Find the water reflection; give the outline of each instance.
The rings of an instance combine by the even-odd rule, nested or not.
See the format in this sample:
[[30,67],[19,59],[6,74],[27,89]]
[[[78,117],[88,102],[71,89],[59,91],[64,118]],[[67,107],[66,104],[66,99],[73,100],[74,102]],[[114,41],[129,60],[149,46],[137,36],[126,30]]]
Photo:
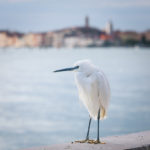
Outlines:
[[[150,123],[149,119],[150,113],[150,72],[149,68],[150,62],[150,51],[144,50],[135,51],[131,49],[114,50],[113,48],[108,51],[96,49],[86,50],[63,50],[58,51],[54,50],[36,50],[20,49],[16,50],[12,49],[6,50],[0,50],[0,112],[0,149],[7,150],[12,149],[12,150],[36,146],[47,145],[66,142],[84,138],[87,128],[88,118],[88,114],[86,110],[78,99],[77,90],[74,83],[73,73],[52,74],[52,71],[59,68],[70,67],[76,60],[88,58],[101,67],[109,78],[112,90],[112,97],[107,119],[101,122],[101,136],[107,136],[128,133],[150,129]],[[93,120],[91,128],[91,137],[96,138],[96,124]]]

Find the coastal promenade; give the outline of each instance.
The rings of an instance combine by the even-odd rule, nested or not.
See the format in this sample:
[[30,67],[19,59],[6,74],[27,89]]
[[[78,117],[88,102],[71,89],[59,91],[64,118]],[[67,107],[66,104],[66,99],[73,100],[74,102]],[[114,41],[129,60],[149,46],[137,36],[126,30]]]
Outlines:
[[143,132],[142,132],[130,134],[119,136],[114,136],[102,138],[101,141],[107,143],[105,144],[91,144],[85,143],[83,144],[71,142],[69,143],[55,145],[49,146],[37,147],[25,149],[22,150],[150,150],[150,131],[145,131]]

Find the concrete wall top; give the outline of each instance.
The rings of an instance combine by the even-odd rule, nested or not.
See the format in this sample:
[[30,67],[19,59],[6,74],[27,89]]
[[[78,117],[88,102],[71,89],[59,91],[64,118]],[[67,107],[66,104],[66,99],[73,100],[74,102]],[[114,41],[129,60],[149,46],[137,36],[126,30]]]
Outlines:
[[74,143],[76,142],[70,143],[72,142],[68,143],[55,145],[49,146],[38,147],[25,149],[23,150],[150,150],[150,131],[144,131],[146,132],[142,132],[130,134],[119,136],[114,136],[103,138],[101,138],[101,141],[107,143],[105,144],[98,144],[80,143]]

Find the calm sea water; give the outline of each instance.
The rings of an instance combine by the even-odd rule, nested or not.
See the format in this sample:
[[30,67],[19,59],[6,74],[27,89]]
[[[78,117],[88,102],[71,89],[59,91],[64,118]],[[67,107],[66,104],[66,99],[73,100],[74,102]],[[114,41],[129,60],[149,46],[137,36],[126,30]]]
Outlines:
[[[146,130],[150,130],[150,49],[114,48],[98,48],[94,49],[42,49],[0,49],[0,150],[17,150],[37,146],[48,145],[73,141],[79,139],[84,139],[86,134],[89,117],[87,111],[79,100],[77,90],[74,81],[73,73],[67,72],[54,74],[52,71],[63,67],[70,67],[76,61],[82,59],[90,59],[102,69],[108,77],[111,87],[112,95],[107,120],[101,121],[100,130],[100,137],[115,135],[118,135],[135,132]],[[91,125],[91,138],[96,138],[96,121],[93,121]]]

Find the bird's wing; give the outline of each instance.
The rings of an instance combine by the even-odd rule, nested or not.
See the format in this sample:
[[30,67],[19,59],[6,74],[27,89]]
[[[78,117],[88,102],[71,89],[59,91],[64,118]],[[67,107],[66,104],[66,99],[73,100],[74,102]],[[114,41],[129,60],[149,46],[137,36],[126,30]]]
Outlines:
[[[89,76],[86,77],[81,74],[76,78],[76,83],[78,88],[79,94],[79,96],[82,101],[88,110],[91,116],[96,119],[99,108],[100,108],[102,112],[103,107],[104,108],[103,112],[107,110],[109,97],[109,89],[108,82],[105,76],[100,72],[101,73],[97,72],[93,73]],[[102,117],[101,115],[101,119],[103,119],[105,115],[103,115]],[[100,113],[103,114],[105,113]]]
[[109,103],[110,95],[110,88],[109,83],[106,76],[105,75],[102,71],[99,71],[97,75],[97,79],[98,89],[99,95],[99,99],[101,102],[102,106],[106,109],[107,109]]
[[92,101],[95,101],[95,104],[99,105],[99,106],[101,110],[101,118],[103,119],[106,115],[109,102],[110,96],[110,89],[108,81],[106,77],[103,72],[98,72],[94,73],[91,77],[90,81],[90,85],[91,89],[89,91],[89,96],[90,96]]

